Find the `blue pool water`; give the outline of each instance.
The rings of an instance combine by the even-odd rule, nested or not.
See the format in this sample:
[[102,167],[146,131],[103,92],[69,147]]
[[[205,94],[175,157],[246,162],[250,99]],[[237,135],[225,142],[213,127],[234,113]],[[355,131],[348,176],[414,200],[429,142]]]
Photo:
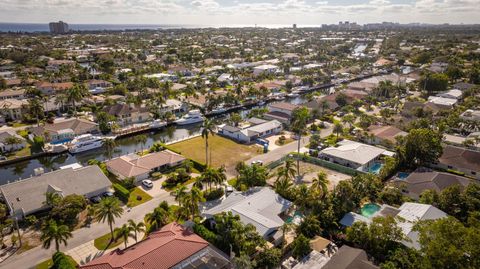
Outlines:
[[370,204],[365,204],[361,209],[361,215],[363,215],[365,217],[369,218],[375,214],[376,212],[380,210],[380,206],[376,204],[372,203],[368,203]]
[[60,140],[55,142],[51,142],[51,144],[56,145],[63,144],[71,141],[73,139],[62,139],[64,140]]
[[293,223],[296,218],[302,219],[304,217],[302,213],[298,211],[295,211],[293,216],[289,216],[286,220],[285,222],[291,224],[289,223]]
[[409,173],[405,172],[400,172],[397,174],[397,178],[401,179],[402,180],[406,179],[409,175]]
[[379,174],[380,171],[383,166],[383,164],[381,163],[374,163],[374,165],[373,166],[369,168],[369,171],[370,173]]

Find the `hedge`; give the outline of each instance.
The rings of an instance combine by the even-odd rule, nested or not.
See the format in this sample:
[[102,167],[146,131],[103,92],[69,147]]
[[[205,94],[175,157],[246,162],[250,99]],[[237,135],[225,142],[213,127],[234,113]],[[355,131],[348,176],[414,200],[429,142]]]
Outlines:
[[205,240],[215,245],[217,244],[217,235],[213,232],[209,230],[204,226],[200,224],[196,224],[193,226],[193,230],[194,232]]
[[206,201],[210,201],[218,199],[224,195],[224,189],[222,188],[217,188],[219,189],[214,189],[209,191],[205,191],[204,194],[204,198],[205,196]]
[[112,185],[115,191],[115,194],[121,199],[125,201],[128,201],[130,195],[130,191],[128,190],[120,184],[116,183]]

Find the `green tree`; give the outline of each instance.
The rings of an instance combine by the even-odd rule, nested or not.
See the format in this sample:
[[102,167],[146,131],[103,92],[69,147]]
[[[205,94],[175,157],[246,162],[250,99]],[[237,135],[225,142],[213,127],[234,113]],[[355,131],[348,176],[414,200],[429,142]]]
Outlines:
[[46,249],[50,248],[52,242],[54,242],[56,251],[58,252],[60,248],[60,244],[67,245],[67,240],[72,237],[72,233],[67,225],[58,225],[55,220],[49,220],[46,224],[42,229],[42,233],[40,239],[43,243],[43,247]]
[[39,126],[40,122],[40,118],[41,120],[44,116],[44,108],[42,103],[39,98],[32,98],[28,100],[28,110],[29,112],[36,120],[37,125]]
[[322,230],[320,221],[318,220],[317,216],[316,216],[312,214],[306,216],[297,228],[296,231],[297,234],[301,234],[308,238],[312,238],[316,236],[317,235],[321,234]]
[[[310,121],[310,113],[307,107],[300,107],[295,109],[294,109],[292,113],[292,119],[291,126],[292,130],[296,133],[298,141],[297,148],[297,152],[300,156],[301,139],[301,137],[306,131],[307,126],[309,119]],[[299,178],[300,176],[300,161],[301,160],[297,159],[297,174]]]
[[105,150],[106,156],[107,154],[107,158],[111,159],[117,145],[114,139],[106,138],[108,139],[103,140],[103,143],[102,143]]
[[293,256],[297,259],[301,259],[307,255],[312,251],[310,244],[310,240],[302,234],[300,234],[300,235],[296,237],[294,241],[292,242],[292,246]]
[[444,74],[438,73],[433,73],[435,74],[426,73],[419,81],[419,88],[424,90],[425,91],[430,95],[434,93],[439,92],[446,91],[448,87],[448,76]]
[[98,222],[103,222],[107,221],[110,228],[111,234],[111,240],[115,239],[114,238],[114,234],[113,225],[115,222],[115,218],[119,218],[123,213],[124,211],[120,204],[120,201],[115,197],[108,197],[101,200],[95,207],[95,212],[94,219]]
[[209,164],[208,155],[208,149],[209,145],[208,143],[209,135],[210,135],[214,136],[215,134],[216,124],[215,126],[214,122],[208,119],[205,119],[202,126],[202,130],[201,135],[205,140],[205,161],[207,168]]
[[68,256],[61,252],[55,252],[52,257],[53,265],[49,268],[52,269],[75,269],[76,267],[76,265]]
[[257,164],[253,164],[249,166],[245,165],[236,171],[240,174],[237,177],[236,187],[238,188],[244,186],[245,188],[249,188],[255,186],[264,186],[266,183],[266,181],[269,177],[268,169],[264,166],[261,166]]
[[127,248],[128,240],[129,238],[134,236],[132,232],[132,227],[127,224],[124,224],[123,226],[119,228],[115,228],[114,232],[115,236],[115,241],[116,241],[121,238],[123,238],[125,248]]
[[230,116],[229,120],[231,121],[234,126],[238,126],[238,125],[242,120],[242,118],[240,114],[236,113],[232,113]]
[[90,94],[84,84],[75,84],[74,86],[66,90],[66,97],[67,101],[71,103],[73,107],[75,118],[77,114],[76,102],[77,103],[81,101],[82,101],[84,97],[88,96]]
[[130,219],[129,221],[128,219],[128,224],[132,232],[134,233],[133,236],[135,240],[135,242],[139,242],[137,240],[137,238],[138,233],[144,233],[146,232],[145,228],[145,224],[142,222],[138,222],[137,224],[134,220]]
[[155,208],[153,212],[147,214],[146,216],[146,220],[150,225],[151,230],[157,230],[167,224],[169,220],[170,214],[168,210],[161,206],[159,206]]
[[277,248],[270,248],[259,252],[255,259],[257,268],[273,269],[279,267],[281,262],[282,254],[281,250]]
[[283,179],[288,180],[290,181],[294,179],[296,171],[296,170],[293,165],[293,159],[289,158],[287,158],[284,163],[284,166],[279,168],[278,172],[277,173],[277,180]]
[[187,210],[188,214],[192,219],[197,215],[199,214],[199,203],[204,202],[205,202],[205,199],[201,190],[196,187],[192,187],[190,191],[190,192],[187,193],[183,199],[183,205]]
[[328,186],[329,182],[327,178],[327,174],[323,171],[320,171],[317,175],[317,177],[313,179],[312,184],[312,189],[320,193],[322,197],[326,195],[328,192]]
[[413,168],[427,165],[428,164],[436,162],[443,152],[443,149],[441,144],[442,140],[442,136],[439,132],[429,129],[412,129],[407,136],[403,137],[401,146],[397,149],[401,165]]
[[343,128],[342,124],[337,122],[337,123],[334,124],[333,132],[336,133],[337,140],[339,138],[339,134],[342,134],[343,132]]

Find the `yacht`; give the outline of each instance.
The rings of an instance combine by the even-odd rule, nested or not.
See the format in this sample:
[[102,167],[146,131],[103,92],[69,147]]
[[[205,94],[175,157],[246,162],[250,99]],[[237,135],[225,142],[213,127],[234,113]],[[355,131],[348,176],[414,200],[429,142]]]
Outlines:
[[163,121],[159,120],[161,119],[157,119],[153,121],[152,121],[149,126],[152,129],[158,129],[163,127],[167,125],[167,122]]
[[220,106],[219,106],[211,111],[210,113],[216,115],[216,114],[220,114],[225,112],[228,110],[222,105]]
[[74,153],[78,153],[98,148],[102,147],[103,143],[103,139],[101,137],[90,135],[92,134],[86,134],[78,136],[70,142],[69,152],[73,154]]
[[192,124],[196,123],[203,122],[205,118],[203,116],[199,110],[191,110],[185,115],[181,118],[175,121],[176,124],[181,125],[185,125]]

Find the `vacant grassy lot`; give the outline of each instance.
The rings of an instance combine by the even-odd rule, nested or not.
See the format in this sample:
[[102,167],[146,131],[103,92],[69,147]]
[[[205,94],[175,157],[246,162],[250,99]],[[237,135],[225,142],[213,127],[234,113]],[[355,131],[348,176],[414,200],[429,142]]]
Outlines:
[[[152,197],[148,194],[142,190],[138,187],[136,187],[132,192],[131,190],[127,206],[130,207],[134,207],[144,203],[152,199]],[[141,200],[137,199],[137,197],[141,197]]]
[[[211,155],[211,163],[213,167],[219,167],[224,164],[227,168],[233,167],[239,162],[247,160],[260,153],[262,150],[258,147],[254,145],[245,145],[239,144],[229,139],[217,135],[209,137],[209,159]],[[170,145],[171,148],[180,152],[183,156],[200,162],[205,163],[205,140],[201,137],[197,137],[192,139]]]

